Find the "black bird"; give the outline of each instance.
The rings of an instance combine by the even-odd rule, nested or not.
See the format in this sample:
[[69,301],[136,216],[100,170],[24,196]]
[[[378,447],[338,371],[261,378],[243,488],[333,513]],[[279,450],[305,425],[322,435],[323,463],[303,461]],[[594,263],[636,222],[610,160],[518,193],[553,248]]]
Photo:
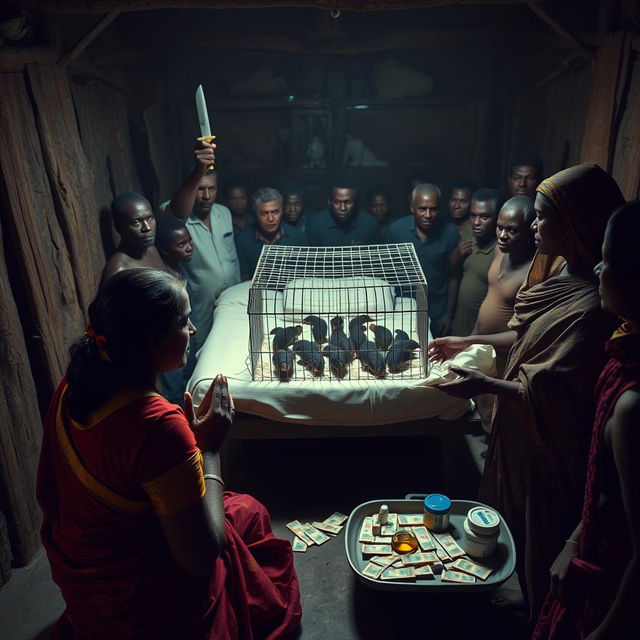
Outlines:
[[273,342],[273,351],[275,352],[281,349],[285,349],[291,345],[302,332],[302,325],[296,325],[294,326],[289,326],[285,328],[279,327],[274,328],[270,333],[270,335],[274,335]]
[[319,347],[316,343],[306,340],[295,341],[292,347],[292,351],[300,358],[298,363],[308,368],[314,376],[322,376],[324,371],[324,360]]
[[330,343],[322,350],[323,355],[327,356],[329,360],[329,366],[334,376],[339,379],[343,379],[347,373],[349,364],[353,358],[351,352],[340,348]]
[[341,349],[348,352],[350,359],[353,359],[355,352],[354,347],[351,341],[344,332],[344,319],[340,316],[336,316],[331,321],[332,332],[329,338],[329,344],[338,349]]
[[369,315],[358,315],[349,322],[349,336],[353,346],[357,350],[360,343],[367,340],[365,330],[364,323],[374,321]]
[[301,323],[310,325],[315,342],[320,345],[327,342],[327,322],[318,316],[311,315],[304,318]]
[[359,346],[358,354],[361,364],[363,370],[379,378],[384,377],[385,373],[385,358],[383,353],[379,350],[374,342],[364,340],[366,341]]
[[393,341],[393,336],[390,330],[383,326],[379,325],[372,324],[368,327],[374,334],[375,338],[375,342],[378,348],[386,351],[391,345]]
[[412,359],[414,351],[420,347],[419,343],[410,339],[408,340],[398,340],[393,342],[392,346],[387,353],[385,358],[387,367],[390,373],[398,373],[402,371],[407,367],[407,363]]
[[294,366],[294,355],[289,349],[279,349],[274,352],[272,360],[276,371],[280,381],[289,381],[293,374]]
[[404,340],[409,340],[410,336],[404,331],[396,328],[395,332],[394,343],[395,341]]

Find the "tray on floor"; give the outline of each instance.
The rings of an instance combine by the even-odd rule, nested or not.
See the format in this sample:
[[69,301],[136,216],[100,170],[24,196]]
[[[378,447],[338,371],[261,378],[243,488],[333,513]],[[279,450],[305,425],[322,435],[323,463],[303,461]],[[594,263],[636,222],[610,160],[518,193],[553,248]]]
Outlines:
[[[368,563],[368,559],[364,559],[358,539],[364,518],[378,512],[381,504],[388,504],[390,513],[407,514],[423,514],[423,504],[422,500],[401,499],[372,500],[361,504],[352,511],[347,521],[345,531],[345,549],[348,562],[358,578],[370,587],[381,590],[398,591],[432,592],[443,594],[459,592],[477,592],[494,589],[508,579],[515,569],[515,545],[508,526],[502,517],[499,537],[495,552],[488,558],[480,560],[469,558],[474,561],[494,569],[493,573],[484,581],[479,580],[471,584],[441,582],[439,574],[433,580],[419,579],[412,581],[382,581],[365,576],[361,572]],[[463,524],[470,508],[477,506],[485,506],[478,502],[463,500],[452,500],[449,533],[458,541],[462,538]]]

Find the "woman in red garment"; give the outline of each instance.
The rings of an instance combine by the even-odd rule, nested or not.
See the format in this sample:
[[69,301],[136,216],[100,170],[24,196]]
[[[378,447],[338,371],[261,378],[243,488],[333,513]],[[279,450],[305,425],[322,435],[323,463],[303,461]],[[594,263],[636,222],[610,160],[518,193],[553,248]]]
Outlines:
[[187,393],[184,412],[154,391],[156,375],[185,365],[193,329],[185,284],[170,274],[151,269],[129,269],[112,276],[89,307],[90,324],[86,334],[72,345],[70,365],[54,396],[46,420],[36,489],[44,517],[42,536],[55,582],[59,585],[68,607],[54,629],[55,638],[120,639],[215,639],[286,638],[298,625],[301,615],[298,583],[289,542],[274,538],[266,509],[250,496],[224,492],[218,453],[233,420],[233,404],[225,377],[217,376],[196,412]]
[[608,224],[603,245],[602,262],[594,269],[599,277],[602,307],[626,320],[606,345],[609,359],[600,376],[597,387],[597,407],[591,443],[584,500],[581,520],[551,567],[551,588],[534,632],[534,639],[572,639],[634,638],[638,635],[640,596],[640,470],[637,459],[640,448],[640,284],[640,268],[637,258],[637,243],[640,232],[640,203],[636,202],[624,206],[613,215]]

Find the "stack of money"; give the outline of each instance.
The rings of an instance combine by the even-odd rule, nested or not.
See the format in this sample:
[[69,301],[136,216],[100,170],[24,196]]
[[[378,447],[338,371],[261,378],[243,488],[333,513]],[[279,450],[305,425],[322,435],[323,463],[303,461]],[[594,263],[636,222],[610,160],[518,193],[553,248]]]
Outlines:
[[292,548],[294,552],[306,552],[307,548],[312,545],[322,545],[341,532],[344,523],[349,516],[336,512],[323,521],[310,523],[302,523],[297,520],[290,522],[286,526],[294,535],[292,543]]
[[[361,544],[362,558],[368,562],[361,573],[372,580],[393,581],[437,580],[447,583],[472,584],[486,580],[494,570],[467,557],[451,533],[432,533],[423,525],[423,514],[393,514],[389,513],[387,525],[380,526],[380,535],[374,535],[373,525],[377,523],[377,514],[363,518],[358,540]],[[390,543],[392,534],[399,528],[410,528],[417,539],[420,547],[415,553],[399,555],[392,550]]]

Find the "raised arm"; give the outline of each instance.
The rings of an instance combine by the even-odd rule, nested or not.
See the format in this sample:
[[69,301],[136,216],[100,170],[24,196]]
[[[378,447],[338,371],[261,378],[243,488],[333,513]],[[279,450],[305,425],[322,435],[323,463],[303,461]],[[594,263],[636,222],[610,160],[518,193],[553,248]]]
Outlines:
[[225,522],[223,498],[224,483],[220,475],[219,451],[231,426],[234,410],[226,379],[222,376],[217,376],[204,398],[196,414],[193,409],[190,394],[185,394],[185,412],[203,456],[205,491],[203,498],[191,506],[175,514],[159,517],[159,521],[170,550],[177,563],[186,570],[197,575],[206,575],[211,571],[223,547],[225,534]]
[[194,151],[195,163],[192,171],[171,199],[171,211],[174,216],[178,218],[186,218],[190,216],[193,210],[197,192],[202,178],[206,173],[209,167],[215,163],[215,155],[214,150],[217,145],[198,139],[195,146]]

